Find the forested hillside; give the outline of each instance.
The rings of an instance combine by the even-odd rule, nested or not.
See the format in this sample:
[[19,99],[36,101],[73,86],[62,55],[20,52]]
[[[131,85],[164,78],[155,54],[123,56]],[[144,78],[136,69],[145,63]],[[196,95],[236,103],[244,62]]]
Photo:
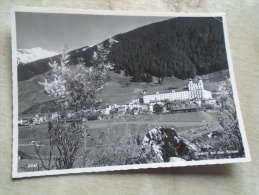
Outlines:
[[222,25],[221,18],[175,18],[136,29],[130,32],[114,36],[118,43],[113,46],[111,50],[110,60],[115,64],[115,71],[124,70],[126,75],[130,75],[133,76],[133,81],[150,81],[150,75],[156,76],[162,78],[166,76],[174,76],[181,79],[185,79],[190,77],[194,77],[196,74],[201,75],[228,68],[227,62],[224,41],[223,29]]
[[[201,75],[211,73],[220,70],[228,68],[224,40],[223,28],[221,18],[215,18],[211,17],[207,18],[179,17],[141,27],[126,33],[115,35],[114,37],[118,42],[111,47],[111,52],[107,59],[114,65],[114,71],[119,73],[123,70],[126,76],[132,76],[132,81],[138,82],[141,81],[152,82],[152,75],[162,79],[167,76],[174,76],[181,79],[191,78],[197,75]],[[51,68],[48,66],[49,58],[33,62],[29,64],[18,66],[18,80],[25,80],[36,74],[42,74]],[[96,45],[89,48],[85,47],[70,52],[70,62],[75,65],[78,57],[84,58],[87,66],[91,66],[91,58],[92,54],[96,49]],[[59,56],[55,56],[52,60],[59,60]],[[107,44],[107,39],[102,43]]]

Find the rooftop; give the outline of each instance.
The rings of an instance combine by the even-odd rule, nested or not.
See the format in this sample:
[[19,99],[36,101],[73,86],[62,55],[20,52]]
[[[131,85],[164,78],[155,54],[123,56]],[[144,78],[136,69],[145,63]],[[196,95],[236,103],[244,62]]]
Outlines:
[[[159,94],[166,94],[176,92],[189,91],[188,89],[182,88],[184,89],[180,89],[166,90],[162,92],[159,92]],[[147,94],[143,94],[146,95],[154,95],[157,93],[145,93]]]

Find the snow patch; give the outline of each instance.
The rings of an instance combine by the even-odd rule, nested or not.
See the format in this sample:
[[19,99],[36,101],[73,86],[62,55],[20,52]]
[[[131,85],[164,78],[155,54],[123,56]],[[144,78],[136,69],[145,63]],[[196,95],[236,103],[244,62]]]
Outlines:
[[20,64],[24,64],[32,62],[40,59],[44,59],[45,58],[54,56],[59,54],[59,53],[51,51],[48,51],[43,49],[39,47],[34,47],[36,48],[28,49],[18,49],[17,52],[17,65]]

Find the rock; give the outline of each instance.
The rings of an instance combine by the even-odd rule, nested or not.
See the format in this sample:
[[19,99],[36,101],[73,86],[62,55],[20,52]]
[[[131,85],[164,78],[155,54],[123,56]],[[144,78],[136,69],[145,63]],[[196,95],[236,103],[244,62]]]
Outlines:
[[200,151],[200,148],[195,144],[182,137],[178,136],[175,130],[172,128],[157,127],[149,131],[147,135],[143,138],[142,148],[146,155],[150,157],[154,157],[158,158],[159,162],[169,162],[172,157],[175,157],[180,158],[184,156],[190,156],[190,153],[198,151]]

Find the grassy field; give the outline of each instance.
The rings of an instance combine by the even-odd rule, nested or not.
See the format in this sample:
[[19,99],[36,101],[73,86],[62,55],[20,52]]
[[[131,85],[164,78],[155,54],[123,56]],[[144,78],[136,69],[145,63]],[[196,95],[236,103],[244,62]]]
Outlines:
[[[89,121],[89,126],[86,130],[86,136],[78,152],[79,157],[75,164],[75,167],[84,167],[99,166],[119,164],[124,164],[140,155],[141,151],[141,144],[144,137],[151,129],[161,126],[175,129],[178,135],[188,138],[194,139],[193,135],[198,135],[206,133],[208,131],[207,126],[209,124],[211,129],[221,129],[215,118],[215,113],[209,113],[201,111],[194,113],[184,113],[160,115],[139,115],[135,116],[131,115],[121,116],[115,116],[114,119],[108,119],[92,121]],[[21,126],[19,129],[19,152],[22,158],[19,162],[19,171],[35,171],[35,169],[43,169],[39,166],[40,162],[35,151],[34,144],[30,141],[35,141],[35,135],[30,126]],[[48,124],[42,124],[37,126],[37,139],[36,143],[40,148],[40,152],[43,156],[47,154],[49,150],[48,135]],[[28,164],[38,164],[38,167],[28,167]],[[86,162],[82,160],[85,154],[87,150],[87,155]],[[53,149],[53,155],[57,155],[58,151]]]

